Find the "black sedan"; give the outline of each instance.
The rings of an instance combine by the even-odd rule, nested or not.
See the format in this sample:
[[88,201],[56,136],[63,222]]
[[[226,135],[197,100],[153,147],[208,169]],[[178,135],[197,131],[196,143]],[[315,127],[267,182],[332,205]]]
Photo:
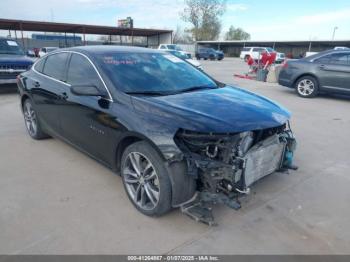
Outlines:
[[99,46],[89,46],[55,51],[38,60],[29,71],[22,73],[18,79],[18,84],[25,123],[30,136],[35,139],[42,139],[50,136],[60,138],[96,159],[122,176],[125,189],[131,201],[138,210],[147,215],[162,215],[174,207],[181,207],[183,212],[197,219],[210,224],[213,220],[203,203],[223,203],[234,208],[239,208],[238,196],[249,192],[249,187],[256,181],[277,170],[293,167],[292,161],[295,142],[289,124],[290,113],[282,107],[267,99],[237,88],[227,86],[216,81],[201,71],[173,55],[151,49],[127,47]]
[[290,60],[284,63],[283,67],[279,75],[279,84],[290,88],[294,88],[299,96],[307,98],[314,97],[323,92],[326,93],[337,93],[350,94],[350,50],[331,50],[323,52],[298,60]]

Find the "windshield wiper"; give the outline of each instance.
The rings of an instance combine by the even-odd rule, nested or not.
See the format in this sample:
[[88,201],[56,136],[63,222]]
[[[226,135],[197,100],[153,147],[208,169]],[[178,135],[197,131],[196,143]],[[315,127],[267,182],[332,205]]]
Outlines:
[[166,92],[154,91],[129,91],[131,92],[126,92],[126,94],[133,95],[149,95],[162,96],[170,94]]
[[194,86],[192,87],[181,90],[180,90],[176,93],[182,93],[195,91],[199,90],[210,89],[214,89],[218,87],[208,86]]

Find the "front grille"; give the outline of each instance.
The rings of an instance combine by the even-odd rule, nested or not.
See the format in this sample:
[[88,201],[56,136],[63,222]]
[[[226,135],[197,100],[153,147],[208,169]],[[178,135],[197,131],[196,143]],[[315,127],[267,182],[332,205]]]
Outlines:
[[18,70],[27,70],[31,67],[27,65],[19,65],[11,64],[7,64],[5,65],[0,65],[0,71],[5,70],[11,70],[9,69]]
[[10,64],[6,64],[4,65],[0,65],[0,79],[12,79],[17,77],[17,75],[30,69],[31,65],[22,65]]

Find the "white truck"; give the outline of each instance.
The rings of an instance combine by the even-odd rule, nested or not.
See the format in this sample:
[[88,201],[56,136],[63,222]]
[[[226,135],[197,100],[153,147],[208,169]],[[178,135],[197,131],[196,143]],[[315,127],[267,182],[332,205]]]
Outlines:
[[280,53],[276,51],[272,48],[268,47],[244,47],[241,52],[240,54],[240,58],[245,60],[246,62],[251,56],[254,60],[258,60],[260,57],[261,52],[276,53],[276,58],[275,62],[277,63],[281,63],[284,62],[285,58],[285,54],[284,53]]
[[185,55],[186,55],[190,60],[192,56],[191,53],[187,52],[183,50],[182,49],[181,47],[175,44],[160,44],[158,48],[159,49],[164,51],[169,50],[174,50],[179,52]]

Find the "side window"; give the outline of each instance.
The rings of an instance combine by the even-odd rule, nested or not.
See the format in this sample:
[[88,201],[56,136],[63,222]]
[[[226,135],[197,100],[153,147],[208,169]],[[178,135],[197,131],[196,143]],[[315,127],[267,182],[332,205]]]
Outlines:
[[329,63],[331,59],[331,55],[326,55],[317,59],[315,59],[315,62],[318,63],[325,63],[325,64]]
[[46,58],[39,60],[35,65],[35,70],[41,73],[43,72],[44,65],[46,60]]
[[45,65],[43,71],[44,74],[49,76],[58,80],[65,81],[65,74],[67,59],[69,55],[69,53],[59,53],[48,56],[46,59]]
[[161,44],[160,49],[165,49],[165,47],[166,46],[162,45]]
[[348,53],[336,53],[331,56],[330,62],[331,64],[344,65],[350,65],[350,54]]
[[67,82],[72,85],[94,85],[99,88],[103,89],[103,85],[96,71],[89,61],[84,57],[82,55],[76,54],[72,54],[68,70],[67,78]]
[[261,52],[265,49],[262,48],[253,48],[253,52]]

